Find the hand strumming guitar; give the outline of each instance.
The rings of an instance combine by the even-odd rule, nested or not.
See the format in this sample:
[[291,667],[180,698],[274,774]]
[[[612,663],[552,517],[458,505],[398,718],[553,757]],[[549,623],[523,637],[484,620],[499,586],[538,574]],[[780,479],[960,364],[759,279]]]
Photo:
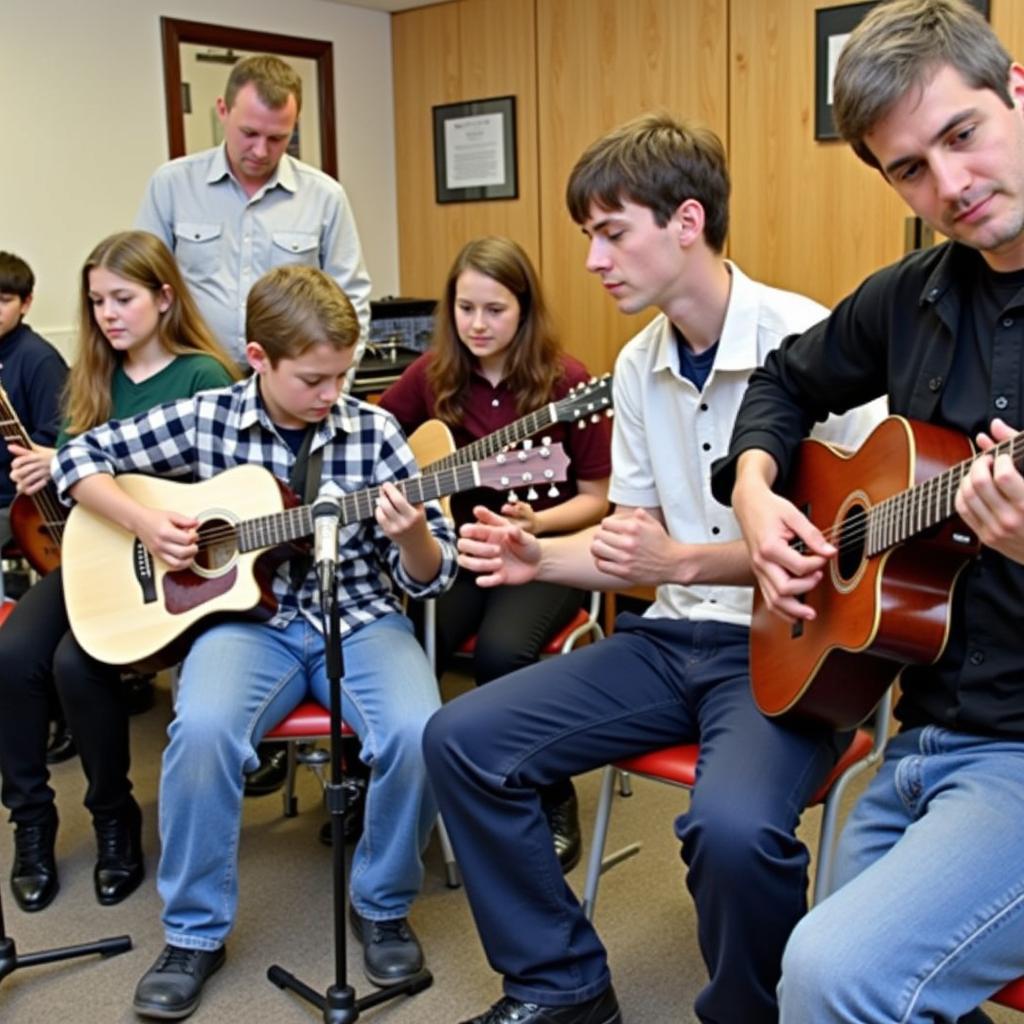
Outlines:
[[[823,535],[792,503],[770,490],[776,471],[775,461],[766,452],[752,449],[743,453],[738,462],[736,480],[732,496],[732,506],[746,542],[754,574],[768,607],[787,621],[814,619],[815,611],[798,599],[798,595],[805,594],[820,582],[825,561],[836,554],[835,548],[825,540]],[[811,554],[802,554],[791,544],[798,537]]]

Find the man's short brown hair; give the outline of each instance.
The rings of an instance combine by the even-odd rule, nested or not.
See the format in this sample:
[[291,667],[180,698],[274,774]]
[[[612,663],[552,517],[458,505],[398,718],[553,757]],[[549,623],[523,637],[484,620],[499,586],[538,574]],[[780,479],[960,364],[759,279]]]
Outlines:
[[696,199],[705,210],[704,238],[714,252],[722,252],[728,229],[730,184],[724,148],[718,136],[708,128],[673,119],[669,114],[651,114],[641,116],[622,125],[593,143],[582,155],[571,172],[565,198],[570,214],[577,224],[586,223],[594,203],[606,211],[619,210],[625,200],[650,208],[657,224],[663,228],[685,199]]
[[964,0],[891,0],[874,8],[851,34],[839,57],[835,73],[833,112],[838,131],[864,162],[880,170],[878,162],[864,142],[865,136],[881,121],[897,102],[913,90],[920,91],[943,66],[953,67],[973,89],[991,89],[1010,108],[1014,104],[1008,88],[1011,59],[984,18]]
[[291,66],[279,58],[269,55],[256,55],[239,60],[234,66],[229,76],[225,90],[224,101],[229,110],[233,107],[238,91],[249,83],[253,84],[260,99],[267,107],[277,110],[285,106],[290,95],[295,97],[297,113],[301,111],[302,101],[302,79]]

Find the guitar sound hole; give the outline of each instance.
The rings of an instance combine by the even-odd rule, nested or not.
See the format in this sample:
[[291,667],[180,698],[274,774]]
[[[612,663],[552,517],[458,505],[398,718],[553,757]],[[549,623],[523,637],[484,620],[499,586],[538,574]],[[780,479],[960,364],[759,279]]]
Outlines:
[[200,571],[217,572],[231,565],[237,554],[237,538],[234,524],[224,519],[213,518],[202,523],[199,528],[199,551],[194,560],[195,565]]
[[850,581],[857,575],[862,563],[866,538],[864,509],[863,505],[852,505],[846,511],[840,526],[838,548],[838,555],[836,560],[839,576],[844,581]]

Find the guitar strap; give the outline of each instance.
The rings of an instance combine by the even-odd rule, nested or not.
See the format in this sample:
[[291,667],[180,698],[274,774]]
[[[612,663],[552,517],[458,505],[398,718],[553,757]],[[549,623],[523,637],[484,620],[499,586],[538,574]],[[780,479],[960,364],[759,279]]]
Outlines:
[[[311,445],[316,433],[318,424],[312,422],[307,429],[290,473],[288,483],[293,492],[307,505],[312,504],[319,491],[325,445],[310,454]],[[313,562],[312,555],[307,551],[298,554],[289,560],[290,579],[293,592],[297,593]]]

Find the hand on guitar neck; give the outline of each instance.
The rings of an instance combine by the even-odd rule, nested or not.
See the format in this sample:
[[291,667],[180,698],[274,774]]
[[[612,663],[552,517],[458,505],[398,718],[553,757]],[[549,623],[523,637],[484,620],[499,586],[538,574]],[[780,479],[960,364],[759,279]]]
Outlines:
[[753,572],[762,597],[770,610],[789,622],[816,617],[814,610],[802,600],[803,596],[821,582],[826,561],[835,555],[836,549],[818,528],[790,501],[771,490],[776,468],[774,460],[765,451],[751,450],[743,453],[738,462],[736,482],[732,496],[732,506],[747,545]]
[[977,534],[982,543],[1016,562],[1024,564],[1024,480],[1015,462],[1017,432],[998,418],[992,421],[989,433],[978,433],[975,440],[980,451],[987,454],[1002,444],[1002,449],[995,457],[978,457],[960,484],[955,503],[956,511]]
[[28,448],[16,442],[8,442],[8,449],[12,456],[10,476],[19,494],[31,495],[39,491],[51,481],[50,466],[56,449],[35,444]]

